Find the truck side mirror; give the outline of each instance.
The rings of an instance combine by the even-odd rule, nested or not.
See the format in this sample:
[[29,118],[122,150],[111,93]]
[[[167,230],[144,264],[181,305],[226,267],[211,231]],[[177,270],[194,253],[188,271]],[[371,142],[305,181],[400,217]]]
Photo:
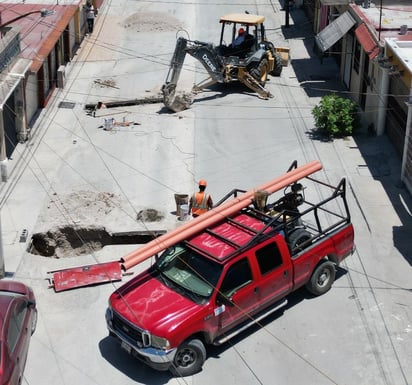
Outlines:
[[231,307],[234,307],[234,303],[232,302],[230,298],[227,297],[223,294],[219,292],[217,295],[216,299],[216,303],[219,305],[223,305]]

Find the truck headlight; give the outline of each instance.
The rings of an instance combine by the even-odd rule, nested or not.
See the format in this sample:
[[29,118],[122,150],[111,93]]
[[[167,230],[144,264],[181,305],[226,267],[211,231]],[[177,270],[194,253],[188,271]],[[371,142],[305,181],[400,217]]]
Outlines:
[[152,347],[164,350],[166,350],[170,349],[170,344],[168,340],[164,338],[153,335],[151,335],[151,343]]

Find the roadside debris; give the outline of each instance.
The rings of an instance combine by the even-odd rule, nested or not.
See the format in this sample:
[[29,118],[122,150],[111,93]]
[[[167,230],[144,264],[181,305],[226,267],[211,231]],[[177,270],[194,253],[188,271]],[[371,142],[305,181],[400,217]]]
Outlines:
[[106,131],[110,131],[115,127],[127,127],[133,125],[139,125],[141,124],[133,121],[126,121],[124,117],[123,119],[124,120],[119,122],[112,118],[105,118],[104,120],[104,124],[103,126],[99,126],[99,128],[102,127]]
[[[125,100],[121,101],[105,102],[99,102],[104,104],[107,109],[119,107],[124,107],[128,106],[148,104],[163,103],[163,96],[159,94],[158,95],[145,97],[144,98]],[[93,114],[96,110],[97,103],[90,103],[85,105],[85,108],[87,115],[93,116]]]
[[54,288],[55,292],[59,292],[76,288],[94,285],[109,282],[121,281],[123,275],[131,275],[126,273],[122,274],[119,261],[111,261],[113,262],[102,263],[91,265],[82,266],[46,272],[53,275],[49,279],[49,288]]

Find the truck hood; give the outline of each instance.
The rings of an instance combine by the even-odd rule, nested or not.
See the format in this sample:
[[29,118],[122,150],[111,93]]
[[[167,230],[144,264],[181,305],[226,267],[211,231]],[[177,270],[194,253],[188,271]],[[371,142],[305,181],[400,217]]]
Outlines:
[[160,280],[150,274],[146,274],[131,282],[123,286],[111,295],[110,299],[110,303],[114,311],[115,311],[135,325],[143,329],[148,330],[154,334],[163,332],[177,326],[189,316],[191,317],[204,306],[199,305],[168,287],[163,284]]

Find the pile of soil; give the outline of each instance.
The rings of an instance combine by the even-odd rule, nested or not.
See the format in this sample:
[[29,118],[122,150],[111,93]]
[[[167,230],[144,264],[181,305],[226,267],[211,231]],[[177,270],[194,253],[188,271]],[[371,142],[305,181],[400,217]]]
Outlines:
[[183,28],[180,21],[172,16],[166,13],[156,12],[138,12],[140,13],[135,13],[125,19],[123,24],[124,28],[131,29],[136,32],[160,32],[175,31]]

